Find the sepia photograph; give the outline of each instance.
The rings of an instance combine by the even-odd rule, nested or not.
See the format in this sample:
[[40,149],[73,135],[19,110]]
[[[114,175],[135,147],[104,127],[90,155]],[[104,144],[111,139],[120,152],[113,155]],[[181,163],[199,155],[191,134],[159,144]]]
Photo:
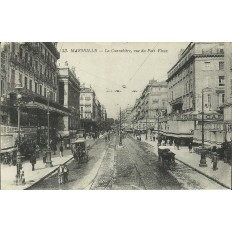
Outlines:
[[0,42],[0,164],[0,190],[231,190],[232,138],[232,42],[79,42]]

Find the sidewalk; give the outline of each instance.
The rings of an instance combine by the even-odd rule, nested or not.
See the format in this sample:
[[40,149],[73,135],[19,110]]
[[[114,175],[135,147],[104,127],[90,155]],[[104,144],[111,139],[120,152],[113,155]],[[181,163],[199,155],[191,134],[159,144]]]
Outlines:
[[[30,187],[39,181],[45,178],[57,170],[57,169],[60,164],[64,164],[66,163],[73,158],[73,156],[71,152],[71,150],[64,150],[64,156],[62,157],[59,156],[59,152],[57,151],[55,157],[52,152],[52,161],[53,167],[48,167],[46,168],[44,163],[43,162],[41,157],[38,159],[35,165],[35,169],[36,170],[32,171],[32,167],[29,161],[24,162],[23,164],[23,168],[25,175],[25,179],[26,183],[23,185],[15,185],[14,183],[16,172],[16,166],[10,166],[1,164],[1,186],[2,190],[21,190],[26,189]],[[97,140],[87,139],[87,144],[88,146],[92,146]]]
[[[190,153],[187,147],[180,147],[180,150],[178,150],[173,146],[167,146],[172,152],[176,154],[175,158],[179,161],[192,168],[203,175],[213,180],[227,188],[231,189],[231,166],[228,164],[220,160],[217,166],[218,168],[215,172],[212,168],[211,158],[206,157],[208,167],[199,167],[200,159],[200,155],[199,155],[195,153],[194,152]],[[157,141],[150,141],[150,139],[148,136],[148,140],[145,140],[145,135],[141,136],[142,141],[147,143],[154,147],[154,151],[157,155],[158,153]]]

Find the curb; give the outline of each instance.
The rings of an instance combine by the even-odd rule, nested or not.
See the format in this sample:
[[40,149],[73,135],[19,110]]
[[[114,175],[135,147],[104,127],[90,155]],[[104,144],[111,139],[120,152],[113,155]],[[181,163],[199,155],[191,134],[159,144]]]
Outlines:
[[231,190],[231,187],[230,187],[214,178],[203,172],[192,166],[177,158],[174,158],[177,160],[187,166],[191,168],[197,172],[212,180],[218,184],[226,188]]
[[[38,180],[33,183],[29,186],[23,189],[24,190],[30,190],[30,188],[39,183],[45,179],[49,176],[51,175],[58,170],[59,167],[58,167],[53,170],[49,172],[49,173],[42,177]],[[90,148],[93,147],[98,140],[98,139],[96,140],[95,140],[93,144],[86,147]],[[73,157],[72,157],[63,163],[61,164],[63,165],[67,163],[73,159]],[[100,139],[102,138],[98,138]]]
[[[178,158],[175,157],[175,159],[187,166],[191,168],[195,171],[203,175],[209,179],[213,180],[213,181],[222,186],[226,188],[231,190],[232,188],[223,183],[216,179],[203,172],[196,168],[186,163]],[[148,143],[145,142],[147,141],[140,141],[143,142],[154,148],[154,146]]]
[[[39,180],[34,182],[29,186],[23,189],[24,190],[28,190],[36,184],[37,184],[45,179],[52,174],[57,171],[59,167],[56,168],[44,176],[39,179]],[[67,163],[68,162],[74,158],[72,157],[63,163],[61,164],[63,165]]]

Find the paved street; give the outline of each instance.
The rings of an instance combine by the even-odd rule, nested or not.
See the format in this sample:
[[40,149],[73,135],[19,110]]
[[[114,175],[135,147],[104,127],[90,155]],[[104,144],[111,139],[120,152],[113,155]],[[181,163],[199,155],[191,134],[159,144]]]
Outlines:
[[112,135],[111,141],[106,144],[104,139],[102,138],[97,141],[89,151],[89,156],[90,158],[88,163],[79,164],[73,160],[69,162],[68,167],[70,171],[68,183],[61,185],[58,184],[58,178],[56,173],[37,184],[30,189],[62,189],[60,190],[72,189],[111,190],[118,190],[163,189],[227,189],[191,168],[177,161],[176,166],[170,170],[167,170],[161,167],[157,156],[154,152],[154,148],[146,143],[138,141],[131,137],[124,138],[122,147],[118,147],[118,138]]

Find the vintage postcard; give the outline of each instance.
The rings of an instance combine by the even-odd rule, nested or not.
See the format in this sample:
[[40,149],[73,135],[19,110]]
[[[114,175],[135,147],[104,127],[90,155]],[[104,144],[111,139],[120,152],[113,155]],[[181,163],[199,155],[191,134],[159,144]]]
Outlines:
[[1,190],[166,190],[226,190],[231,189],[232,139],[232,43],[214,42],[172,42],[136,43],[132,42],[98,43],[16,42],[0,42],[0,165],[0,182]]

